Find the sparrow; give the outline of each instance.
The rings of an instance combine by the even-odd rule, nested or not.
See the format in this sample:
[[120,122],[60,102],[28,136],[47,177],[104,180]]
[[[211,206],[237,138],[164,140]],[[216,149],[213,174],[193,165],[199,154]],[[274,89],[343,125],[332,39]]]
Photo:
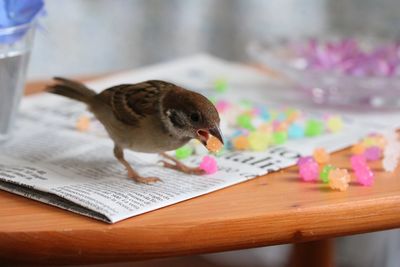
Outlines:
[[220,120],[219,115],[214,105],[204,96],[169,82],[158,80],[151,80],[133,84],[123,84],[114,86],[97,93],[80,82],[58,77],[54,77],[55,84],[47,86],[47,92],[83,102],[94,115],[104,126],[109,136],[114,141],[114,156],[127,170],[128,176],[139,183],[150,183],[160,181],[159,177],[144,177],[138,174],[124,158],[124,149],[147,153],[159,153],[165,160],[161,161],[164,167],[190,174],[204,174],[202,169],[188,166],[164,152],[174,150],[184,145],[192,139],[198,139],[205,147],[211,135],[215,137],[223,144],[223,139],[219,126]]

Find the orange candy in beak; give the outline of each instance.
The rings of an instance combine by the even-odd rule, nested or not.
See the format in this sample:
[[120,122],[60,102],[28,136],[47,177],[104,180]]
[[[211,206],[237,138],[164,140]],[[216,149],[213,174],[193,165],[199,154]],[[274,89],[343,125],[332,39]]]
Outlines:
[[216,153],[220,151],[223,145],[218,138],[217,138],[212,135],[210,135],[208,139],[206,144],[206,148],[210,151],[214,153]]

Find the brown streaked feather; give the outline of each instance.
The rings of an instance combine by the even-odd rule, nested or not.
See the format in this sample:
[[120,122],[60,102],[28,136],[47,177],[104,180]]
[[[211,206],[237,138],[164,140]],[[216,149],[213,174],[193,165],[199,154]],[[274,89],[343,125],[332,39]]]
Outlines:
[[121,121],[130,125],[136,125],[140,119],[148,115],[156,114],[159,110],[159,103],[161,94],[165,93],[170,88],[175,85],[161,81],[152,80],[136,84],[126,84],[115,86],[105,90],[99,94],[99,98],[104,102],[110,105],[115,116]]

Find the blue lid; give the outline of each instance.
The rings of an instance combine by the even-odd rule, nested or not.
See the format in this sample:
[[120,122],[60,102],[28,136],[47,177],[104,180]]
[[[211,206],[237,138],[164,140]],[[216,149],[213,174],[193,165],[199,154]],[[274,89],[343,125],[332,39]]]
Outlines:
[[[44,8],[44,0],[0,0],[0,31],[5,28],[18,26],[32,22],[37,16],[43,12]],[[16,41],[23,36],[27,29],[13,32],[10,32],[8,35],[0,34],[0,43],[11,43]]]

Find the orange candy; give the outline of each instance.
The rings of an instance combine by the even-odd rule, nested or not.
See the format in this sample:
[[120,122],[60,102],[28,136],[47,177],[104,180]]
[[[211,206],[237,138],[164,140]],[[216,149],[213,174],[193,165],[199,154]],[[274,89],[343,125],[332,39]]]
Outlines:
[[334,169],[329,172],[329,185],[331,189],[335,189],[341,191],[346,191],[348,188],[350,180],[350,176],[347,170],[345,169]]
[[222,144],[217,138],[213,136],[211,134],[209,138],[208,138],[206,146],[209,151],[216,153],[220,151],[223,145]]
[[250,144],[249,143],[248,138],[247,138],[244,136],[238,136],[232,140],[232,143],[235,149],[240,150],[244,150],[249,149]]
[[264,123],[260,125],[257,130],[260,132],[267,133],[272,133],[273,129],[272,125],[268,123]]
[[287,115],[287,120],[290,124],[291,123],[297,120],[300,116],[301,115],[299,111],[297,110],[295,110],[291,112]]
[[281,122],[278,126],[276,130],[277,131],[281,131],[286,132],[288,128],[288,123],[284,122]]
[[351,149],[351,153],[355,155],[360,155],[364,153],[365,149],[364,145],[360,143],[353,145]]
[[90,118],[88,116],[84,115],[83,115],[79,117],[76,123],[76,129],[81,132],[87,132],[89,130],[90,124]]
[[324,148],[316,148],[313,153],[313,156],[315,160],[318,164],[325,164],[329,162],[330,157],[329,155]]

